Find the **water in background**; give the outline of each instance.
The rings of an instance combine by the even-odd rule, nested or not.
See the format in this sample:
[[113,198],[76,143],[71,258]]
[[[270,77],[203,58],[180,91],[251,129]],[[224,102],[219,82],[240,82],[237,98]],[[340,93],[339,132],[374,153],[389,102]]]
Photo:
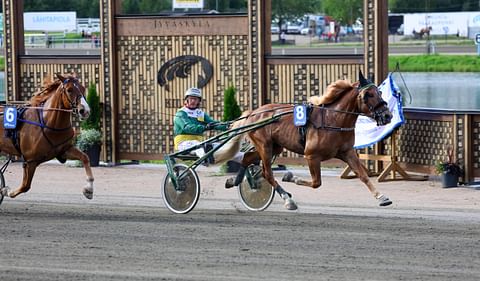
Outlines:
[[[402,72],[393,74],[393,78],[399,87],[404,97],[404,107],[416,107],[461,110],[480,110],[480,73],[446,73]],[[4,72],[0,72],[0,102],[5,100]],[[411,95],[411,102],[408,94],[407,87]]]
[[[480,73],[445,73],[403,72],[402,74],[394,73],[393,77],[402,92],[404,99],[404,107],[415,107],[443,109],[466,110],[480,110]],[[408,94],[407,87],[411,95],[411,102]],[[403,82],[401,76],[405,82]]]

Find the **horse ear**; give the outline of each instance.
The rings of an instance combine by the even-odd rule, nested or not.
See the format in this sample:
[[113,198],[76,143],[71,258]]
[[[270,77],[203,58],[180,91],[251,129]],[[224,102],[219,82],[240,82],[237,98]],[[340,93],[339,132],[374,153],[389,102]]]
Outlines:
[[65,79],[65,77],[58,73],[56,73],[57,78],[63,82]]
[[369,84],[369,81],[364,77],[362,71],[361,73],[361,69],[359,72],[359,76],[360,88],[361,88]]

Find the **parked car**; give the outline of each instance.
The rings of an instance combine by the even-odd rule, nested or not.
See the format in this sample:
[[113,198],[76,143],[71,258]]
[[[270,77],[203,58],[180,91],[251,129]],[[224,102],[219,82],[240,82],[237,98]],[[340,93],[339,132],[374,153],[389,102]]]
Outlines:
[[352,27],[354,34],[359,34],[363,33],[363,25],[361,24],[353,24]]
[[307,35],[311,34],[311,28],[307,28],[309,27],[305,28],[302,28],[300,32],[301,35]]
[[274,34],[278,34],[280,31],[279,26],[278,28],[278,24],[277,26],[272,25],[271,28],[271,33]]
[[303,28],[299,25],[297,25],[291,24],[287,26],[287,33],[292,34],[300,34],[302,29]]

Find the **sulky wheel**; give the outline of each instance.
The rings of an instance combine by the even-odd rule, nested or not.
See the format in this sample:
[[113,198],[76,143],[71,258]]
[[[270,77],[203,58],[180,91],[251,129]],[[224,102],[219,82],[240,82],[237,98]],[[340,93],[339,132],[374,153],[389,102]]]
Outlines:
[[2,172],[0,172],[0,206],[3,200],[4,196],[1,191],[2,191],[3,188],[5,188],[5,181],[4,176]]
[[266,209],[272,202],[274,197],[274,189],[262,175],[260,166],[256,165],[252,165],[248,167],[244,180],[239,184],[238,190],[241,201],[246,208],[252,211],[262,211]]
[[[175,164],[173,167],[173,171],[177,179],[177,183],[176,188],[172,180],[171,174],[167,173],[162,186],[162,193],[164,202],[168,209],[173,212],[179,214],[185,214],[191,211],[195,206],[198,201],[200,193],[200,182],[197,174],[193,169],[189,169],[187,165],[183,164]],[[179,177],[182,173],[184,174],[180,177]]]

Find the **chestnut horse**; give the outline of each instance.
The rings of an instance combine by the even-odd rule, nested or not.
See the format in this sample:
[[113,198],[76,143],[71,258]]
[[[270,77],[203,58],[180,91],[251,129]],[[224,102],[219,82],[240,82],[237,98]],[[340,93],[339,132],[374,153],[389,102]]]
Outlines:
[[274,117],[279,118],[277,121],[247,133],[255,148],[254,152],[247,152],[242,161],[242,168],[236,178],[229,179],[226,183],[226,188],[238,185],[242,181],[245,167],[260,160],[262,160],[263,176],[275,189],[285,201],[285,207],[290,210],[295,210],[297,207],[290,194],[283,189],[275,179],[271,168],[273,156],[280,154],[285,149],[303,155],[307,161],[312,179],[311,181],[301,179],[288,172],[282,180],[316,188],[321,185],[321,162],[333,158],[338,158],[347,163],[378,201],[381,206],[386,206],[392,203],[388,198],[377,191],[369,179],[366,168],[361,163],[354,148],[354,129],[356,121],[359,115],[365,115],[375,119],[378,125],[384,125],[390,123],[392,116],[386,103],[382,98],[378,88],[360,73],[360,81],[355,83],[344,80],[337,81],[328,86],[324,96],[311,98],[310,111],[307,123],[304,127],[304,136],[299,133],[299,129],[294,124],[293,105],[277,104],[267,104],[251,112],[246,112],[238,121],[234,122],[233,127],[243,126]]
[[0,190],[1,194],[13,198],[22,193],[26,192],[30,189],[32,178],[38,165],[56,157],[63,163],[66,159],[77,159],[83,162],[87,177],[87,184],[83,190],[83,194],[90,200],[93,196],[93,177],[88,156],[73,145],[74,131],[71,120],[72,112],[78,113],[82,119],[88,117],[90,110],[84,96],[85,88],[78,80],[74,74],[58,75],[55,80],[45,79],[43,88],[32,97],[29,104],[23,113],[19,110],[16,128],[7,130],[0,124],[0,151],[10,155],[23,158],[23,178],[21,186],[11,192],[7,187]]

